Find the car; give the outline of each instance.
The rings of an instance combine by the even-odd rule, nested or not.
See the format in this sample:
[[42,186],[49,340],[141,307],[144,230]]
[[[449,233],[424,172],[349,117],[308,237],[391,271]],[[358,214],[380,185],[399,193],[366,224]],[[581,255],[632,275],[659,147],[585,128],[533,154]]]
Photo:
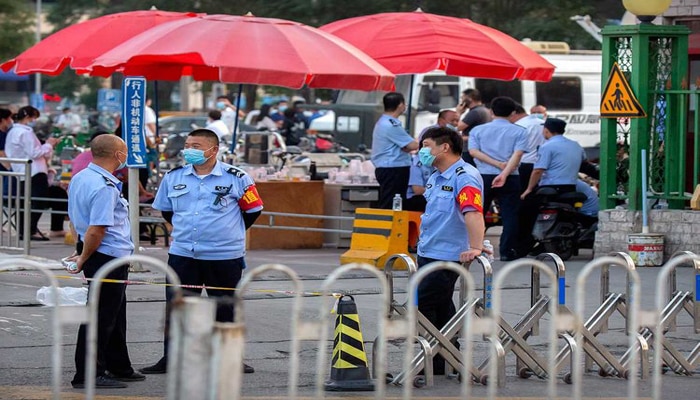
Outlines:
[[205,127],[208,123],[208,117],[205,115],[172,115],[159,118],[158,124],[159,126],[159,136],[166,137],[173,134],[184,132],[189,132],[197,128]]

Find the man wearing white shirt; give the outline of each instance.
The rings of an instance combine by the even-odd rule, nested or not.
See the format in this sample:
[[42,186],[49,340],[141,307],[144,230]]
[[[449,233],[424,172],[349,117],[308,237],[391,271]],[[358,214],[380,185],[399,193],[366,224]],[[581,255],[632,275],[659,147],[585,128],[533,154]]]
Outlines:
[[222,113],[217,110],[212,110],[208,113],[209,121],[205,128],[210,130],[214,132],[218,137],[220,142],[224,141],[224,136],[231,133],[226,124],[222,119]]
[[82,126],[80,117],[76,114],[72,113],[70,107],[65,107],[62,114],[58,118],[56,122],[56,126],[60,128],[64,132],[75,134],[79,133]]
[[528,115],[525,110],[521,105],[517,105],[515,114],[511,117],[511,122],[526,129],[527,135],[527,148],[521,159],[521,162],[518,168],[520,176],[521,193],[527,188],[534,164],[537,160],[537,150],[545,141],[543,134],[543,121],[538,115],[534,114]]

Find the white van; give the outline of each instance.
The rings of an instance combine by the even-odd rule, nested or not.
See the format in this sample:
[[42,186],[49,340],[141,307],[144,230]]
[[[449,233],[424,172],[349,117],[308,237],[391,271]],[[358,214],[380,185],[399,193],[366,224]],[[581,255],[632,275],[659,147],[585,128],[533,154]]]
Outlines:
[[[414,75],[411,105],[413,110],[411,132],[415,136],[428,126],[436,123],[438,110],[449,108],[454,108],[458,103],[461,92],[469,87],[480,90],[484,104],[488,105],[493,98],[499,96],[508,96],[521,103],[528,112],[533,105],[541,104],[547,107],[549,117],[560,118],[568,122],[566,136],[578,142],[585,148],[598,147],[600,143],[600,110],[602,57],[600,51],[571,51],[565,42],[536,42],[524,41],[523,43],[536,50],[557,68],[551,82],[517,81],[501,81],[497,80],[447,76],[441,71]],[[333,125],[333,134],[340,134],[350,140],[349,134],[359,134],[360,142],[369,145],[371,141],[371,130],[381,110],[381,100],[385,92],[340,91],[333,109],[336,113],[318,121],[317,129],[312,121],[310,129],[326,132]],[[411,75],[397,76],[396,87],[408,100],[410,93]],[[343,114],[345,107],[355,110],[363,106],[369,106],[376,114],[373,121],[364,121],[369,115]]]

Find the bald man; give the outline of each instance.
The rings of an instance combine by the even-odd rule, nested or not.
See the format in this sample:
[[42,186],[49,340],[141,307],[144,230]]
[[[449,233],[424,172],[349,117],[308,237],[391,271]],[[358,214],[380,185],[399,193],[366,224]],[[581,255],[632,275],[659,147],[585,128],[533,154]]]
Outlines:
[[[91,142],[93,160],[87,167],[72,178],[69,190],[68,212],[79,238],[76,261],[78,270],[69,272],[77,274],[83,271],[85,278],[92,278],[103,265],[116,258],[128,256],[133,253],[134,245],[131,239],[128,215],[128,201],[121,196],[121,183],[111,172],[124,167],[127,157],[127,147],[122,139],[114,135],[100,135]],[[125,382],[145,380],[145,376],[135,372],[131,365],[126,342],[126,285],[119,283],[103,283],[100,291],[98,315],[97,366],[96,388],[126,388]],[[76,372],[71,383],[74,388],[84,388],[85,375],[86,325],[80,325],[75,355]],[[128,265],[122,265],[108,275],[108,279],[128,280]],[[92,290],[92,283],[88,290]]]

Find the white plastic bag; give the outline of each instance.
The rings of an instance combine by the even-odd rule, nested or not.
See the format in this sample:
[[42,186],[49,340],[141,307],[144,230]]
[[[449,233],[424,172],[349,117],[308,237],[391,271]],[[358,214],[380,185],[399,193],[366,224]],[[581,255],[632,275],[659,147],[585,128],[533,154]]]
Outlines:
[[[60,305],[85,305],[87,301],[88,288],[83,287],[79,288],[73,287],[59,287],[58,290],[59,301]],[[36,297],[37,301],[46,306],[54,306],[53,289],[52,287],[41,287],[37,292]]]

